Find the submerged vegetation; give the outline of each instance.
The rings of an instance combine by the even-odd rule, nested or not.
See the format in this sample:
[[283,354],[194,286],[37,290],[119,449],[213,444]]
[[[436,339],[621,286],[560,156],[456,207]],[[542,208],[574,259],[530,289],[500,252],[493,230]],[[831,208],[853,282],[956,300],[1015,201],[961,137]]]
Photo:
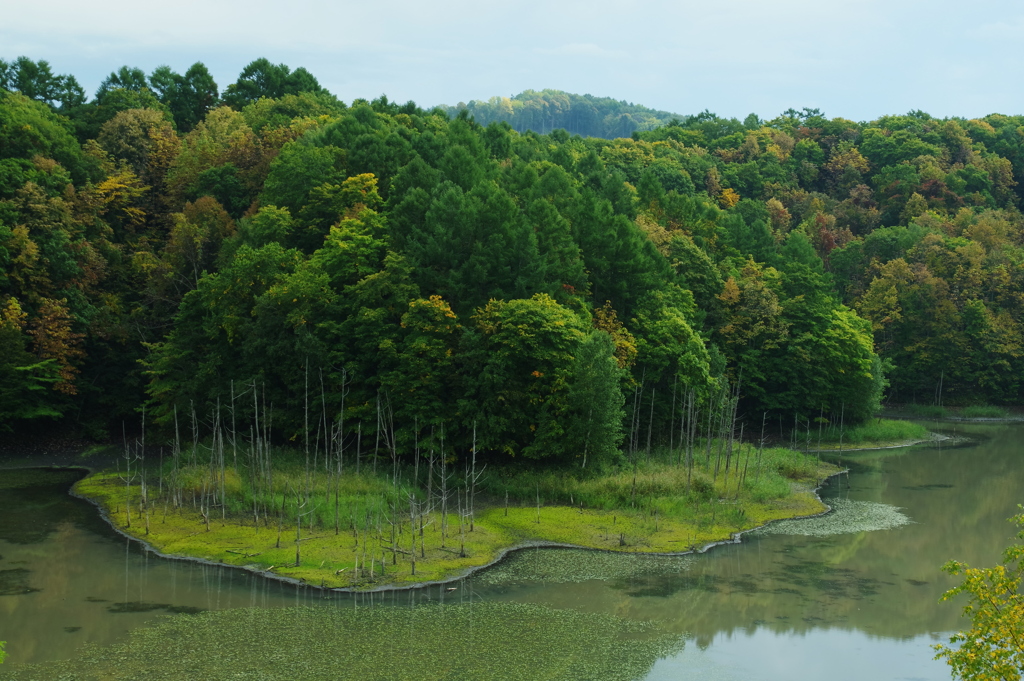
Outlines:
[[540,581],[546,583],[579,583],[591,580],[619,580],[653,576],[687,570],[694,562],[693,556],[631,553],[624,555],[609,552],[579,549],[559,549],[554,551],[526,551],[518,552],[485,571],[476,578],[478,583],[490,585],[504,585]]
[[752,534],[766,535],[771,534],[814,536],[822,537],[831,535],[893,529],[913,522],[896,507],[887,504],[838,498],[829,500],[833,512],[814,518],[799,520],[783,520],[755,530]]
[[530,681],[535,679],[632,681],[643,676],[658,658],[681,652],[685,640],[660,631],[655,624],[617,617],[527,604],[485,603],[426,604],[403,607],[300,607],[217,611],[174,617],[152,627],[135,629],[127,642],[104,648],[88,647],[74,661],[25,666],[1,676],[12,681],[43,678],[84,679],[276,679],[352,678],[421,681],[456,679]]

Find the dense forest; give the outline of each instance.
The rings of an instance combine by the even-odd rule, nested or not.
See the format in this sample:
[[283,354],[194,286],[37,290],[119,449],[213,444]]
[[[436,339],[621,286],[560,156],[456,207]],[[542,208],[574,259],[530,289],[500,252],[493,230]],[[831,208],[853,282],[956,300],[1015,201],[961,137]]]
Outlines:
[[[1013,179],[1024,172],[1024,115],[938,120],[920,111],[861,123],[793,109],[772,120],[721,118],[707,112],[654,125],[658,111],[549,91],[447,111],[379,100],[342,103],[306,71],[257,59],[223,90],[200,62],[181,75],[164,66],[149,74],[126,66],[110,74],[90,101],[75,79],[25,57],[0,64],[0,429],[56,420],[100,438],[141,417],[170,426],[185,414],[270,421],[278,439],[345,436],[406,457],[424,437],[444,437],[454,452],[474,447],[491,458],[519,457],[582,465],[679,437],[685,418],[736,396],[747,429],[861,420],[876,412],[883,398],[905,402],[1018,404],[1022,401],[1024,297],[1024,221],[1018,208],[1024,189]],[[511,100],[514,126],[490,109]],[[616,137],[615,121],[629,115],[628,136]],[[558,116],[534,102],[566,103]]]

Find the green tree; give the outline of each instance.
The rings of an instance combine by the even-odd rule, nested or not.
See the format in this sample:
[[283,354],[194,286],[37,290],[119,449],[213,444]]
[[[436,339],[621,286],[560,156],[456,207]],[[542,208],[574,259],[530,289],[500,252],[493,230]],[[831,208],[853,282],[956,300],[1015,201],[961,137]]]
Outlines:
[[69,172],[76,183],[83,183],[95,175],[95,162],[84,156],[80,146],[72,134],[67,120],[56,114],[45,105],[17,93],[0,91],[0,159],[15,158],[30,160],[37,155],[57,161]]
[[66,114],[73,124],[77,138],[83,142],[96,138],[103,124],[120,112],[133,109],[153,109],[161,111],[168,121],[174,121],[170,111],[148,87],[132,88],[112,87],[103,92],[102,98],[98,97],[90,102],[67,110]]
[[135,91],[139,91],[148,90],[148,82],[144,73],[141,69],[126,66],[122,66],[118,71],[110,73],[102,82],[96,93],[96,99],[102,101],[112,90],[119,89]]
[[313,188],[326,184],[339,184],[345,177],[342,164],[343,154],[341,149],[331,146],[316,146],[305,137],[285,145],[271,164],[269,173],[263,186],[261,203],[286,208],[296,216],[306,202],[308,194]]
[[[197,286],[183,297],[172,328],[163,341],[152,345],[146,367],[150,380],[147,391],[157,404],[156,415],[164,423],[173,421],[175,405],[186,414],[190,400],[194,403],[200,413],[220,395],[226,394],[231,379],[243,381],[263,376],[265,370],[273,370],[280,359],[267,356],[266,348],[271,339],[261,337],[258,329],[261,321],[254,314],[258,299],[296,270],[302,261],[298,251],[286,250],[275,242],[256,249],[243,245],[238,248],[229,266],[218,273],[201,276]],[[294,395],[282,394],[275,383],[268,388],[268,399],[273,399],[275,404],[285,406]]]
[[239,223],[239,233],[243,242],[253,248],[257,248],[273,242],[280,244],[286,244],[291,237],[291,232],[296,228],[290,213],[287,209],[269,205],[261,207],[255,215],[242,219]]
[[466,381],[466,392],[459,405],[466,423],[477,423],[480,448],[513,457],[520,456],[537,459],[564,455],[568,442],[564,436],[566,396],[573,370],[574,358],[586,336],[585,325],[575,314],[545,294],[536,294],[532,298],[503,301],[493,300],[473,315],[473,326],[466,330],[461,356],[462,372],[473,379]]
[[136,175],[151,185],[162,184],[166,168],[160,153],[166,145],[176,150],[179,142],[171,124],[162,112],[152,109],[131,109],[120,112],[101,126],[97,141],[101,147],[114,158],[126,162]]
[[160,66],[149,76],[149,85],[155,92],[161,103],[168,107],[178,128],[184,134],[193,129],[218,102],[218,87],[206,66],[201,62],[196,62],[182,75],[173,71],[167,66]]
[[46,60],[35,62],[23,55],[10,63],[0,60],[0,89],[16,91],[29,98],[46,103],[52,107],[64,110],[79,106],[85,102],[85,93],[73,75],[55,75]]
[[[170,165],[166,179],[169,193],[180,202],[200,196],[210,190],[226,189],[231,203],[248,205],[264,181],[262,152],[260,142],[241,114],[227,107],[220,107],[211,111],[181,142],[180,150]],[[221,169],[200,181],[202,173],[217,168]],[[229,187],[233,180],[239,180],[240,186]],[[234,168],[227,168],[225,164],[231,164]]]
[[229,85],[223,95],[224,102],[238,110],[262,98],[270,98],[274,99],[303,92],[319,92],[323,90],[315,77],[305,69],[301,67],[293,71],[285,64],[273,64],[265,58],[260,58],[247,65],[240,74],[237,81]]
[[[951,646],[940,644],[934,646],[937,651],[936,659],[944,658],[958,677],[968,681],[1020,681],[1024,668],[1024,595],[1020,592],[1024,573],[1024,544],[1017,542],[1004,550],[1002,564],[989,568],[972,568],[960,561],[951,561],[942,567],[946,573],[964,578],[962,583],[944,594],[942,601],[950,600],[960,595],[966,595],[969,600],[962,613],[971,620],[971,629],[955,633],[950,639]],[[1015,536],[1024,541],[1024,514],[1018,514],[1010,519],[1021,531]]]
[[581,344],[573,360],[566,399],[566,407],[563,419],[562,438],[568,459],[579,462],[582,469],[588,465],[600,467],[612,461],[623,439],[624,398],[621,389],[625,371],[619,367],[615,357],[615,342],[606,331],[593,330]]

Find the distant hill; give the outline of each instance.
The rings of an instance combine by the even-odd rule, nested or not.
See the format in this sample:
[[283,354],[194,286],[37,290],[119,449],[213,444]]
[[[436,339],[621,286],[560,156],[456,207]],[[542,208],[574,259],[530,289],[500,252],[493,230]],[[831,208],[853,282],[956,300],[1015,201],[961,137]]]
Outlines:
[[570,134],[611,139],[631,136],[634,131],[646,131],[686,117],[666,111],[659,111],[612,98],[573,94],[557,90],[547,89],[541,91],[527,90],[513,97],[492,97],[487,101],[476,100],[451,106],[444,105],[440,107],[453,117],[465,109],[481,126],[496,121],[506,121],[518,132],[531,130],[544,135],[556,129],[565,129]]

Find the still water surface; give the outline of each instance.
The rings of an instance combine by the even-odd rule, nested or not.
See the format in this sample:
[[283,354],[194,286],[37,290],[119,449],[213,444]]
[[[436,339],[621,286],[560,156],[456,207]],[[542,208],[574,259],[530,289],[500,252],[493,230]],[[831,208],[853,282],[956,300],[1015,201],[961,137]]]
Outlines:
[[[912,523],[873,532],[838,523],[833,534],[757,534],[693,557],[621,556],[583,551],[537,550],[519,553],[497,567],[451,587],[379,595],[324,595],[314,590],[294,588],[239,571],[157,558],[109,530],[92,506],[64,493],[75,475],[66,472],[0,471],[0,635],[10,654],[0,676],[25,670],[23,664],[77,659],[86,643],[102,647],[125,643],[131,631],[175,619],[184,623],[197,612],[292,608],[297,605],[340,612],[367,607],[413,612],[412,604],[444,614],[445,630],[473,643],[473,664],[492,664],[532,627],[544,630],[543,612],[571,613],[589,620],[559,619],[563,638],[538,634],[523,654],[537,662],[577,648],[587,657],[587,641],[567,641],[573,630],[604,631],[618,623],[653,623],[645,635],[615,630],[608,641],[656,635],[676,643],[635,659],[622,659],[622,678],[755,680],[796,679],[950,679],[945,663],[934,661],[931,646],[962,626],[960,604],[938,603],[953,581],[938,569],[951,557],[976,565],[993,565],[1015,532],[1006,520],[1024,500],[1022,424],[958,424],[956,434],[971,437],[970,444],[850,453],[840,461],[851,470],[822,489],[822,498],[896,506]],[[525,625],[509,635],[477,638],[498,619],[525,612]],[[378,622],[384,637],[397,636],[386,627],[429,627],[429,618]],[[465,622],[437,605],[443,602],[481,613]],[[555,666],[534,671],[555,678],[585,678],[593,672],[559,672]],[[441,674],[437,678],[474,678],[479,672],[466,668]],[[518,676],[531,678],[529,667]],[[414,645],[402,651],[415,656]]]

